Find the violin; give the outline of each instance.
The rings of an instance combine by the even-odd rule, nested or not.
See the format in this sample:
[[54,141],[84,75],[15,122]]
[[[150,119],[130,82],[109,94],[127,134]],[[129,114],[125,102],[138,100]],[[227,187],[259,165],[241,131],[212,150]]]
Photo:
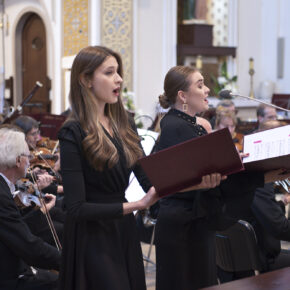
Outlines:
[[54,226],[50,215],[49,212],[46,207],[46,202],[45,195],[39,190],[32,173],[32,177],[34,182],[33,183],[26,179],[23,179],[16,182],[16,186],[18,187],[18,190],[13,194],[16,204],[20,206],[20,208],[21,208],[33,205],[44,209],[44,211],[43,212],[47,220],[50,229],[57,248],[60,251],[62,248],[60,241]]
[[55,163],[58,159],[58,155],[54,154],[52,154],[50,150],[44,147],[38,147],[34,149],[33,149],[30,151],[33,156],[34,157],[30,160],[30,164],[33,168],[34,167],[38,166],[43,168],[50,169],[54,167]]
[[57,141],[53,141],[48,137],[42,137],[40,141],[38,141],[36,146],[37,147],[29,146],[33,148],[30,151],[33,156],[34,157],[30,160],[31,168],[38,167],[45,169],[50,169],[54,172],[53,168],[55,164],[58,159],[58,154],[55,153],[57,150],[59,142]]
[[19,208],[23,208],[31,206],[37,206],[39,209],[42,206],[39,197],[35,195],[36,190],[35,189],[35,185],[27,179],[23,179],[16,182],[16,186],[18,190],[13,193],[14,200],[16,204]]
[[41,137],[41,139],[37,142],[36,147],[39,148],[47,148],[50,152],[54,154],[54,153],[58,151],[58,144],[59,144],[58,140],[52,140],[48,137]]
[[241,152],[243,151],[243,141],[244,135],[240,133],[236,133],[235,131],[233,138],[232,136],[233,140],[233,141],[238,151]]

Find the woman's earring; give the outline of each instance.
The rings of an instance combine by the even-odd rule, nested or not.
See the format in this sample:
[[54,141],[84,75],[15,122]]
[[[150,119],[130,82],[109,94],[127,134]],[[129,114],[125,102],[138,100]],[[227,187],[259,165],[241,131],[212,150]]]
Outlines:
[[183,111],[183,112],[187,112],[188,108],[188,107],[187,103],[183,103],[182,107]]

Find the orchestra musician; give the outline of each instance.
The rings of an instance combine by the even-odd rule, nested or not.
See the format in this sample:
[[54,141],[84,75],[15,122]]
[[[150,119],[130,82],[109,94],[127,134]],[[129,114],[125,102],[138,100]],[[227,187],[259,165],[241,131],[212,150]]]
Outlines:
[[[264,173],[255,172],[249,173],[245,171],[230,175],[224,180],[217,174],[215,183],[208,190],[194,190],[190,188],[159,200],[160,207],[157,219],[155,240],[156,248],[156,290],[197,289],[217,284],[215,253],[215,230],[224,229],[233,224],[237,220],[223,213],[223,208],[228,199],[232,201],[239,196],[253,195],[254,188],[263,187],[264,183],[279,179],[284,179],[287,174],[282,174],[282,169]],[[204,79],[200,72],[193,68],[182,66],[176,66],[169,70],[164,81],[164,93],[158,97],[162,107],[170,109],[160,122],[161,132],[157,150],[161,150],[208,133],[203,125],[204,120],[195,115],[208,109],[208,101],[209,89],[204,83]],[[239,206],[249,206],[248,202],[244,201]]]
[[257,109],[257,115],[258,127],[265,122],[269,121],[270,120],[277,120],[277,113],[276,108],[269,106],[268,106],[264,104],[260,104]]
[[[25,115],[21,115],[15,119],[12,123],[20,128],[25,133],[26,139],[32,153],[38,156],[38,148],[37,143],[42,139],[39,128],[39,122],[33,118]],[[42,166],[48,163],[43,161],[40,157],[39,162],[35,162],[34,169],[33,167],[33,172],[37,174],[37,175],[44,174],[48,173],[55,176],[55,170],[53,169],[54,165],[49,168],[49,163],[47,166]],[[57,182],[52,182],[49,187],[43,191],[57,195],[63,193],[63,186]],[[44,171],[43,168],[44,167]]]
[[[248,221],[253,227],[256,234],[258,247],[258,255],[260,262],[262,273],[279,269],[290,266],[290,249],[282,249],[281,245],[281,241],[290,241],[290,221],[285,214],[285,208],[290,202],[290,194],[286,193],[283,195],[281,200],[277,201],[275,195],[276,191],[273,182],[266,184],[262,187],[255,190],[253,201],[249,208],[241,210],[238,203],[232,204],[226,208],[227,213],[233,217]],[[226,272],[219,268],[218,270],[218,274],[220,282],[227,282],[249,276],[254,275],[254,271],[233,272]],[[286,122],[275,120],[268,120],[260,124],[259,132],[287,125]]]
[[[237,115],[237,111],[238,112],[233,101],[230,99],[222,99],[217,105],[214,114],[214,116],[210,118],[210,123],[213,129],[215,126],[216,120],[216,116],[217,112],[225,110],[229,111],[236,115]],[[237,120],[238,122],[238,119]]]
[[225,108],[221,108],[216,110],[215,129],[219,129],[228,128],[231,134],[234,143],[238,151],[241,152],[243,151],[243,134],[239,133],[235,131],[237,123],[237,119],[235,114],[232,111],[224,109]]
[[[63,194],[63,187],[61,183],[60,185],[59,177],[56,181],[56,174],[59,175],[53,168],[56,164],[60,165],[56,161],[52,167],[40,158],[39,161],[33,162],[33,168],[27,174],[27,178],[32,181],[32,177],[34,176],[38,179],[47,178],[45,179],[50,179],[51,182],[44,188],[41,190],[46,193],[51,193],[57,197],[56,204],[51,210],[50,213],[55,228],[60,239],[62,239],[63,230],[65,215],[65,213],[62,208],[62,202],[63,196],[58,196]],[[38,150],[37,144],[42,138],[40,134],[39,126],[39,122],[33,118],[25,115],[21,115],[12,122],[13,125],[18,127],[25,133],[25,137],[31,153],[35,156]],[[40,227],[39,222],[38,224],[37,220],[30,219],[29,226],[32,232],[50,244],[55,246],[55,242],[50,229],[48,225]],[[34,210],[33,207],[28,207],[21,210],[22,214],[25,215],[30,216]],[[37,158],[33,158],[34,161]]]
[[[134,217],[133,211],[144,209],[155,203],[158,199],[156,192],[136,162],[143,154],[140,144],[140,139],[123,106],[121,98],[122,74],[122,63],[119,55],[106,47],[96,46],[90,46],[81,50],[74,59],[71,72],[70,93],[71,112],[70,116],[59,132],[62,178],[63,178],[65,206],[67,210],[67,216],[65,224],[62,263],[60,273],[60,289],[64,290],[85,289],[124,289],[139,290],[146,289],[142,254]],[[132,169],[147,195],[137,202],[126,202],[125,193]]]
[[41,137],[39,127],[39,122],[37,121],[33,118],[29,116],[23,115],[22,115],[18,117],[11,123],[21,128],[25,134],[26,138],[26,140],[30,148],[32,149],[37,147],[37,142],[41,140]]
[[[40,267],[38,268],[59,270],[60,255],[56,248],[51,246],[32,234],[26,223],[26,218],[22,217],[13,199],[12,193],[15,191],[15,185],[16,181],[25,176],[29,163],[29,157],[30,153],[23,133],[7,127],[0,128],[0,257],[0,289],[10,290],[15,289],[56,289],[57,279],[57,275],[49,272],[42,276],[35,274],[31,271],[29,266]],[[54,206],[55,198],[51,195],[46,195],[49,199],[46,205],[46,209],[42,207],[41,211],[35,211],[34,216],[40,225],[44,225],[47,222],[42,212],[49,210]]]

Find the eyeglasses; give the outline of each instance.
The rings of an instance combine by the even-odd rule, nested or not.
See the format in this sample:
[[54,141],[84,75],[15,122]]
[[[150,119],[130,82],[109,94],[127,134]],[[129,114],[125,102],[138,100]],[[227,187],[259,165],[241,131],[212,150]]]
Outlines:
[[30,162],[34,157],[32,154],[27,154],[23,153],[24,154],[20,154],[20,156],[24,156],[28,158]]

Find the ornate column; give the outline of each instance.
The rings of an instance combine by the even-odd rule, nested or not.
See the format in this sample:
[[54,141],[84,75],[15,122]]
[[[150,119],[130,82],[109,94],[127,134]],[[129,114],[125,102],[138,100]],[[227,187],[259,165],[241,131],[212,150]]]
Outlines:
[[128,89],[129,91],[132,90],[132,84],[133,78],[132,74],[133,70],[132,58],[133,52],[133,28],[132,30],[133,22],[133,7],[132,0],[123,0],[119,1],[113,0],[102,0],[101,17],[102,17],[101,26],[101,44],[110,48],[118,52],[121,56],[123,61],[124,73],[124,82],[123,87]]
[[88,13],[88,0],[80,0],[76,1],[72,0],[63,0],[63,56],[68,56],[78,54],[79,50],[89,45],[88,40],[88,28],[89,24]]

